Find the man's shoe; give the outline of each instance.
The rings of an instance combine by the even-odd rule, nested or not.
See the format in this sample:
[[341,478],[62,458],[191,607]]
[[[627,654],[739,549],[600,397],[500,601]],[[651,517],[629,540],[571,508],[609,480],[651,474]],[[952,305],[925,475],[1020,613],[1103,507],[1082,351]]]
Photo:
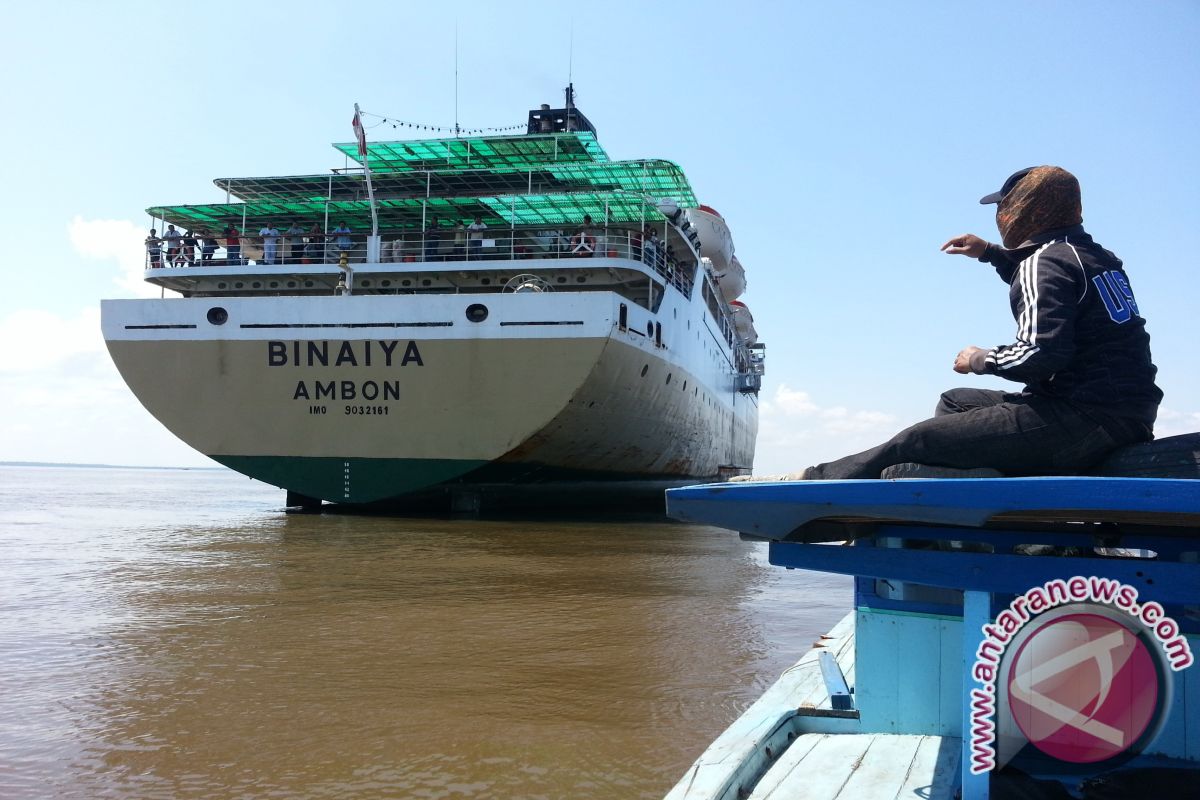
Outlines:
[[798,472],[763,476],[747,475],[735,476],[727,482],[773,482],[810,480],[810,476],[812,468],[808,467]]
[[997,470],[989,468],[982,468],[962,469],[928,465],[910,462],[898,464],[885,468],[880,474],[880,479],[951,478],[1003,478],[1003,474]]

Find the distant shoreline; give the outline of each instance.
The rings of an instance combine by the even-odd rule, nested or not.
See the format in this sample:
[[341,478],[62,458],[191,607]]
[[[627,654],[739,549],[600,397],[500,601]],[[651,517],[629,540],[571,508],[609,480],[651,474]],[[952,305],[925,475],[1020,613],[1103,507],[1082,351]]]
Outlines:
[[204,467],[151,466],[139,465],[120,465],[92,463],[52,462],[24,461],[0,461],[0,467],[86,468],[91,469],[123,469],[146,470],[195,471],[229,471],[223,466]]

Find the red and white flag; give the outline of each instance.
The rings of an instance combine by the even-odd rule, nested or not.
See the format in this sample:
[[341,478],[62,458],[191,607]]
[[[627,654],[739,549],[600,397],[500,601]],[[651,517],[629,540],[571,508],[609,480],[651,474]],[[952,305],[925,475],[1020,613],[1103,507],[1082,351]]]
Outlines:
[[367,149],[365,131],[362,125],[357,109],[352,122],[353,129],[358,143],[358,154],[364,158],[367,156]]

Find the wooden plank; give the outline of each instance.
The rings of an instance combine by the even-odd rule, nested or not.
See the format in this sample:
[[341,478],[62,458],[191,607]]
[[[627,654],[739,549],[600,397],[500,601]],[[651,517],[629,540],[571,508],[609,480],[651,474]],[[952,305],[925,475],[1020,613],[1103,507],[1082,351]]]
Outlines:
[[911,773],[919,746],[926,737],[910,735],[877,735],[864,753],[855,769],[834,797],[850,800],[892,800]]
[[832,653],[828,651],[819,652],[818,660],[824,683],[831,707],[835,710],[850,710],[853,706],[850,689],[840,668]]
[[[808,734],[800,736],[796,742],[776,763],[750,795],[750,800],[834,800],[876,737],[868,735]],[[811,736],[820,737],[815,746],[802,752],[800,758],[789,758],[789,753],[797,744]]]
[[957,790],[957,760],[961,742],[957,738],[911,735],[877,734],[804,734],[772,767],[750,794],[750,800],[952,800]]
[[953,800],[958,790],[957,774],[961,748],[961,740],[954,737],[927,736],[922,739],[912,763],[910,771],[894,796],[895,800]]
[[856,701],[864,731],[887,733],[896,733],[898,724],[899,662],[901,655],[908,652],[908,644],[901,639],[897,615],[861,610],[858,614],[857,645],[861,656],[856,665]]

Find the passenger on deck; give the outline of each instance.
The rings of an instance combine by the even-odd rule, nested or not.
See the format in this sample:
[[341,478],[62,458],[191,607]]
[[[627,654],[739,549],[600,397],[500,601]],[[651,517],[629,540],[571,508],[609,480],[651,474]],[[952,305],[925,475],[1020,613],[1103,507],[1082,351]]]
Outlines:
[[181,247],[182,235],[173,224],[169,224],[163,236],[166,246],[166,261],[168,266],[175,266],[178,259]]
[[424,234],[424,261],[431,262],[440,260],[439,251],[441,239],[440,221],[438,217],[433,217],[427,225]]
[[145,241],[149,258],[149,263],[151,268],[161,268],[162,239],[158,237],[156,229],[151,229],[148,236]]
[[193,266],[195,262],[197,241],[196,237],[191,230],[184,232],[182,240],[182,247],[180,257],[181,263],[188,266]]
[[319,223],[314,223],[307,233],[305,240],[304,253],[304,260],[308,263],[324,263],[324,257],[325,243],[327,239]]
[[996,218],[1003,248],[971,234],[956,235],[940,247],[944,252],[975,258],[994,267],[1009,289],[1010,306],[1018,327],[1015,342],[991,348],[967,346],[954,358],[953,369],[960,374],[991,374],[1025,384],[1022,390],[1013,392],[968,388],[953,389],[941,395],[933,418],[914,425],[878,447],[778,479],[839,479],[895,477],[990,477],[1000,475],[1076,474],[1087,470],[1118,446],[1151,440],[1161,393],[1157,386],[1145,324],[1121,260],[1095,242],[1082,226],[1080,188],[1075,176],[1056,166],[1023,169],[1008,178],[999,191],[984,197],[980,203],[997,203]]
[[660,243],[658,237],[657,231],[647,224],[647,234],[643,246],[643,262],[655,270],[659,259],[659,247]]
[[240,238],[240,230],[235,226],[231,224],[227,224],[222,231],[226,241],[227,263],[231,265],[242,265]]
[[581,229],[571,238],[571,254],[576,257],[593,257],[596,247],[596,238],[593,229],[593,222],[590,215],[585,215]]
[[642,248],[644,237],[640,230],[634,229],[630,234],[629,238],[630,244],[630,257],[634,260],[642,260]]
[[470,249],[469,258],[473,260],[479,259],[482,255],[483,231],[487,230],[487,226],[482,220],[482,216],[476,215],[472,224],[467,227],[469,245]]
[[259,234],[262,238],[263,248],[263,263],[267,265],[275,265],[277,258],[277,244],[280,234],[279,230],[273,227],[272,223],[268,222],[260,229]]
[[352,247],[353,241],[351,235],[352,231],[344,221],[340,221],[338,225],[333,232],[335,236],[334,241],[334,245],[340,259],[341,254],[348,254]]
[[293,220],[290,226],[286,231],[284,264],[299,264],[301,259],[304,245],[303,239],[304,230],[297,220]]
[[210,266],[217,247],[218,243],[212,232],[207,229],[203,229],[199,232],[201,253],[201,263],[206,266]]

